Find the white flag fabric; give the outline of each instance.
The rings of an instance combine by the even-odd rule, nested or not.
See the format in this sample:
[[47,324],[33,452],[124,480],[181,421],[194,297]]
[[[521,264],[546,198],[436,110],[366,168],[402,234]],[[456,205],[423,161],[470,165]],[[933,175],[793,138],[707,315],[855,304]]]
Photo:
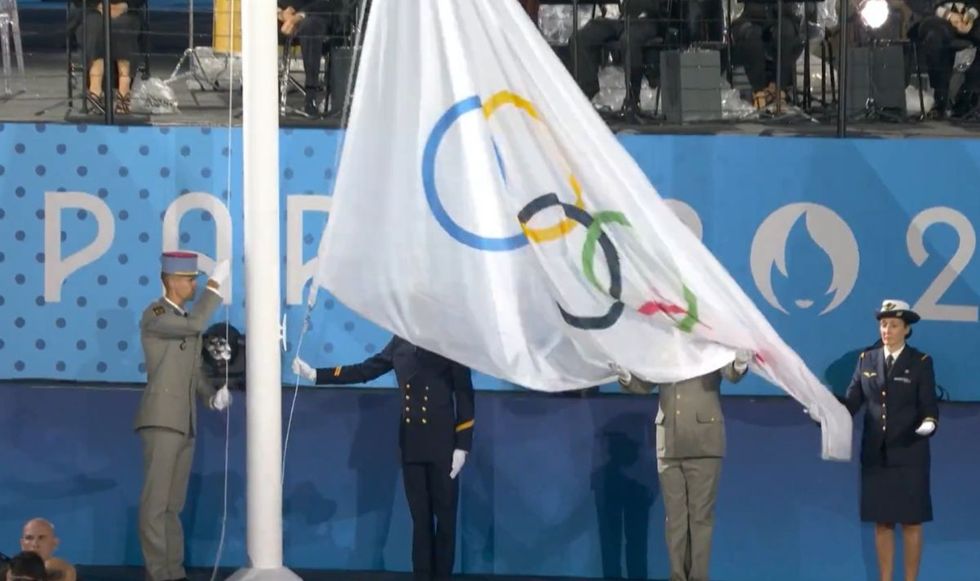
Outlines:
[[328,222],[320,247],[316,283],[365,318],[414,343],[490,375],[536,390],[559,391],[596,385],[612,380],[611,361],[652,382],[672,382],[714,371],[733,361],[735,349],[746,348],[757,354],[750,368],[789,393],[823,423],[822,457],[846,461],[851,455],[851,417],[780,337],[716,259],[670,210],[595,111],[518,3],[511,0],[373,0]]

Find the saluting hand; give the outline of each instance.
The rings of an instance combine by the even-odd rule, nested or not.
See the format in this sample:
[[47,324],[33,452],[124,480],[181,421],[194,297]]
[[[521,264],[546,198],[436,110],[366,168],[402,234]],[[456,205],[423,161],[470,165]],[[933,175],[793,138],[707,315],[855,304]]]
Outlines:
[[216,286],[215,288],[220,288],[226,284],[230,275],[230,264],[228,260],[222,260],[221,262],[217,263],[212,272],[209,279],[214,282]]

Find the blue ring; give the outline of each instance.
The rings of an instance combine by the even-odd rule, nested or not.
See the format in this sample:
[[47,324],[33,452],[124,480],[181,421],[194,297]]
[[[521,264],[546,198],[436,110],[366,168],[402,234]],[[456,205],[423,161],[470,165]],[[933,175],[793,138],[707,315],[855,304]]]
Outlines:
[[[484,237],[467,230],[458,224],[451,218],[440,200],[435,181],[435,161],[442,139],[459,118],[472,111],[482,109],[482,104],[478,95],[458,101],[446,111],[434,126],[424,148],[422,164],[422,179],[425,196],[431,211],[439,224],[449,235],[462,244],[479,250],[490,251],[507,251],[516,250],[526,245],[530,242],[523,233],[503,238]],[[498,165],[500,160],[498,152]]]

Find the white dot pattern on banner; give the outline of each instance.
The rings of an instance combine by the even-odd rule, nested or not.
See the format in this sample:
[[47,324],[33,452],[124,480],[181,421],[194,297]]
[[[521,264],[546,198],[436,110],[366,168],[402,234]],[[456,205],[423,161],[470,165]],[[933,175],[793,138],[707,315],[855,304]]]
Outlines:
[[[162,217],[179,194],[208,191],[222,200],[232,199],[235,264],[242,265],[241,133],[235,129],[230,150],[225,130],[206,128],[140,128],[19,124],[0,126],[6,145],[0,144],[0,182],[7,195],[2,198],[0,244],[0,294],[0,334],[14,330],[27,340],[0,339],[0,377],[49,377],[57,379],[140,382],[146,377],[139,337],[139,320],[145,307],[158,297]],[[45,252],[44,243],[44,192],[86,192],[109,206],[116,232],[108,250],[97,260],[78,269],[63,282],[60,302],[46,302],[43,297]],[[304,351],[322,365],[361,360],[387,342],[390,334],[360,319],[326,293],[321,293],[314,317],[316,324],[306,338]],[[284,131],[280,147],[283,195],[322,195],[332,189],[338,132],[317,130]],[[60,255],[63,260],[93,243],[99,222],[85,209],[67,208],[61,214]],[[214,255],[216,221],[210,214],[195,209],[184,214],[177,231],[180,248]],[[304,261],[314,258],[326,219],[323,214],[309,213],[303,222],[302,243]],[[234,273],[235,301],[228,312],[231,324],[244,331],[243,268]],[[299,330],[306,306],[286,306],[290,330]],[[231,156],[233,177],[231,189],[224,181],[225,165]],[[297,336],[289,337],[289,350],[295,350]],[[280,203],[284,225],[287,203]],[[223,309],[214,321],[226,320]]]

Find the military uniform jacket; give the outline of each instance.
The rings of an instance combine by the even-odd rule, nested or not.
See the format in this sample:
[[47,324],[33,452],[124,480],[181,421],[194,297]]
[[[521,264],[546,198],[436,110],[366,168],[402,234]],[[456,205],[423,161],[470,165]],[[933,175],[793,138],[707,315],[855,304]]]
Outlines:
[[933,419],[938,424],[938,407],[935,392],[935,376],[931,357],[906,344],[893,364],[890,375],[886,376],[884,350],[878,347],[862,352],[845,396],[845,405],[853,416],[862,406],[867,406],[863,427],[861,461],[866,466],[886,464],[895,465],[929,463],[929,439],[914,433],[924,419]]
[[[734,369],[734,364],[730,364],[719,370],[697,377],[674,383],[660,385],[658,412],[655,419],[656,431],[656,452],[658,458],[685,458],[724,457],[726,440],[720,397],[720,384],[723,376],[730,381],[739,382],[746,371],[739,372]],[[635,377],[626,389],[635,393],[649,393],[654,386]]]
[[358,384],[373,380],[394,369],[400,392],[401,405],[399,439],[403,463],[426,462],[449,463],[454,449],[470,451],[474,424],[474,395],[469,368],[416,346],[401,338],[395,336],[382,351],[359,364],[332,368],[318,369],[316,383],[321,385]]
[[151,427],[168,428],[190,436],[194,434],[196,422],[195,392],[206,402],[215,394],[215,389],[203,374],[202,363],[201,335],[212,315],[221,303],[220,294],[206,289],[189,312],[183,313],[162,298],[151,304],[143,313],[140,325],[147,377],[147,385],[134,424],[135,429]]

